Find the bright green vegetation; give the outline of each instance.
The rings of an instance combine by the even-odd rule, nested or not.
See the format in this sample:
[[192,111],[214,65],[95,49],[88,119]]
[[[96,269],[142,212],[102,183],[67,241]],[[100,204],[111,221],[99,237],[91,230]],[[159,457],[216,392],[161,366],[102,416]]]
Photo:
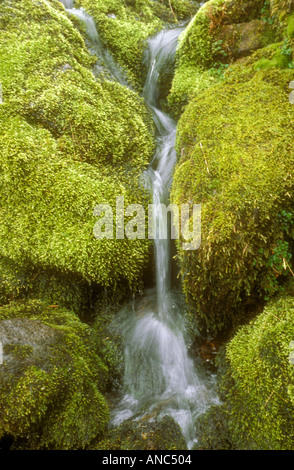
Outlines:
[[293,297],[277,299],[267,305],[263,313],[252,323],[242,328],[233,339],[227,348],[227,354],[230,370],[230,375],[234,381],[234,385],[229,392],[227,399],[230,404],[230,421],[235,423],[231,428],[232,435],[237,447],[249,449],[293,449],[293,397],[291,393],[294,382],[294,369],[289,360],[290,344],[294,337],[294,323],[293,319],[294,307]]
[[104,42],[115,58],[118,64],[120,64],[126,72],[130,82],[135,88],[140,89],[144,83],[145,71],[142,65],[144,52],[147,39],[163,28],[166,23],[176,23],[184,19],[191,18],[198,8],[198,3],[187,0],[172,0],[171,2],[158,0],[154,1],[148,0],[128,0],[124,2],[117,0],[98,0],[94,2],[90,0],[77,0],[76,5],[80,5],[94,18]]
[[[0,8],[0,76],[3,98],[0,108],[0,335],[3,341],[4,363],[0,368],[0,439],[9,438],[16,449],[183,449],[187,448],[179,428],[171,418],[127,422],[115,429],[108,429],[109,407],[105,396],[121,386],[124,365],[122,340],[112,324],[115,306],[142,287],[144,269],[150,260],[149,240],[96,240],[92,231],[97,221],[92,211],[100,203],[115,205],[117,196],[124,196],[125,204],[148,204],[150,198],[139,179],[153,155],[155,136],[150,114],[140,96],[145,74],[143,58],[147,39],[169,23],[176,23],[194,17],[180,37],[176,58],[176,71],[170,88],[173,63],[159,79],[162,104],[178,119],[177,160],[170,202],[180,204],[189,202],[202,205],[202,243],[197,251],[183,251],[180,240],[177,245],[177,255],[191,331],[197,329],[212,336],[230,331],[232,337],[219,354],[220,393],[223,405],[212,407],[197,423],[200,434],[196,449],[293,449],[294,359],[294,300],[288,282],[293,276],[293,235],[294,107],[289,102],[289,82],[294,80],[293,58],[294,20],[292,0],[209,0],[198,11],[199,3],[186,0],[77,0],[75,5],[92,14],[102,40],[124,72],[132,88],[110,81],[99,57],[89,54],[86,30],[79,20],[66,12],[59,0],[2,0]],[[90,309],[91,326],[81,322],[81,318],[89,320]],[[255,43],[248,42],[248,36],[258,39]]]
[[223,75],[230,64],[244,55],[250,54],[250,47],[254,50],[275,43],[279,49],[270,63],[265,60],[259,65],[263,67],[291,68],[293,64],[291,39],[293,26],[293,15],[289,15],[289,7],[286,2],[271,6],[268,1],[258,0],[244,1],[210,0],[201,7],[180,37],[177,53],[177,64],[174,78],[168,99],[170,107],[176,118],[180,116],[188,102],[196,96],[204,89],[223,79]]
[[85,449],[94,440],[100,437],[106,430],[109,417],[109,409],[104,395],[110,380],[108,369],[112,340],[106,336],[103,324],[93,329],[82,323],[73,312],[58,308],[51,308],[38,301],[13,303],[0,309],[0,330],[3,343],[4,362],[1,366],[0,383],[0,438],[7,436],[13,439],[13,448],[38,449]]
[[109,431],[104,435],[103,439],[97,442],[91,449],[94,450],[177,450],[185,450],[187,447],[179,426],[171,417],[166,416],[160,419],[156,417],[152,422],[142,420],[138,422],[134,421],[127,421],[116,428]]
[[1,2],[1,20],[0,75],[4,101],[0,110],[1,128],[0,135],[1,157],[1,204],[0,255],[14,261],[23,269],[51,269],[105,286],[124,281],[127,287],[136,288],[149,253],[147,242],[135,240],[95,240],[92,230],[97,219],[93,214],[94,207],[101,203],[109,203],[115,208],[116,196],[124,196],[126,205],[133,202],[146,204],[148,198],[138,182],[138,175],[151,158],[154,150],[154,140],[151,119],[141,98],[133,92],[117,83],[95,79],[92,70],[94,59],[88,52],[81,34],[64,12],[63,6],[57,1],[50,3],[43,1],[32,4],[29,0],[20,2]]
[[94,207],[100,203],[108,203],[115,207],[115,197],[124,195],[126,204],[138,201],[139,190],[133,193],[125,187],[117,172],[113,175],[102,169],[85,163],[63,158],[58,151],[56,142],[47,130],[36,128],[19,117],[10,119],[2,128],[3,151],[0,165],[2,182],[1,203],[2,207],[1,220],[1,254],[26,267],[32,265],[50,268],[55,267],[61,271],[79,274],[86,280],[92,280],[106,286],[115,283],[120,278],[128,279],[131,283],[136,280],[145,260],[146,254],[146,242],[135,240],[95,240],[93,233],[93,228],[97,219],[93,214]]
[[222,361],[221,370],[221,395],[223,403],[220,407],[213,407],[204,417],[201,426],[201,434],[197,447],[204,449],[293,450],[293,420],[294,404],[293,397],[294,377],[293,352],[294,324],[294,297],[288,294],[271,301],[257,318],[239,329],[228,344],[224,353],[220,356]]
[[[293,449],[293,342],[294,336],[292,279],[293,275],[293,179],[294,161],[293,142],[294,108],[289,102],[289,83],[294,79],[293,62],[293,3],[288,1],[248,2],[246,11],[241,13],[243,2],[232,2],[230,13],[226,10],[226,2],[211,0],[201,8],[181,37],[177,55],[177,69],[168,100],[174,113],[179,117],[177,144],[178,161],[173,181],[172,202],[180,204],[189,201],[202,206],[202,241],[198,251],[185,252],[178,242],[178,260],[181,271],[182,283],[191,314],[195,316],[201,330],[213,336],[220,332],[230,332],[230,340],[225,343],[219,352],[217,363],[218,367],[221,405],[212,407],[197,422],[199,438],[195,449],[237,449],[272,450]],[[261,20],[265,26],[260,35],[260,47],[245,56],[230,56],[225,54],[227,43],[218,39],[234,29],[239,20],[240,13],[243,21]]]
[[[177,148],[180,158],[175,171],[172,194],[173,202],[180,204],[189,200],[202,205],[202,242],[198,251],[182,252],[180,243],[178,253],[185,293],[192,309],[198,315],[201,326],[212,333],[229,326],[235,313],[240,314],[240,305],[248,301],[272,294],[279,288],[276,279],[283,278],[283,274],[289,273],[288,264],[291,258],[292,222],[292,174],[294,162],[293,145],[293,110],[288,100],[290,80],[294,78],[294,72],[290,70],[255,71],[253,67],[239,64],[228,73],[226,82],[210,87],[189,103],[179,122]],[[206,119],[199,119],[202,114]]]

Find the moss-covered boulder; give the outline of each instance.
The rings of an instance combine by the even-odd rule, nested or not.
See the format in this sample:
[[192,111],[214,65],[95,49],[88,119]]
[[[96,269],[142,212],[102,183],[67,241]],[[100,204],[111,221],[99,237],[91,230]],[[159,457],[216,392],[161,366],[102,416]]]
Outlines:
[[128,280],[131,284],[135,281],[143,267],[148,253],[148,240],[116,240],[114,231],[113,239],[96,240],[92,231],[98,219],[94,214],[94,208],[99,204],[106,203],[115,209],[117,196],[124,196],[126,206],[131,202],[145,204],[145,197],[139,189],[127,188],[118,174],[112,175],[108,171],[81,162],[64,159],[57,150],[57,143],[47,130],[36,128],[23,119],[16,117],[8,120],[2,127],[1,143],[2,150],[1,163],[1,255],[11,259],[24,267],[33,265],[48,268],[56,267],[60,272],[78,274],[88,281],[94,281],[106,286],[115,284],[120,279]]
[[138,176],[151,159],[154,149],[154,138],[150,115],[138,94],[116,82],[98,78],[91,72],[96,59],[88,52],[83,31],[75,18],[65,12],[63,5],[58,0],[34,2],[26,0],[13,2],[3,1],[0,7],[1,37],[0,58],[0,73],[2,100],[0,112],[1,180],[1,243],[0,256],[17,263],[23,269],[52,269],[67,276],[74,275],[88,282],[95,282],[103,286],[124,282],[127,288],[137,285],[150,252],[146,240],[95,240],[92,230],[97,220],[92,211],[98,204],[107,203],[115,209],[116,196],[124,196],[126,205],[132,202],[146,204],[148,197],[139,185]]
[[[261,16],[261,8],[263,4],[263,0],[240,1],[230,0],[210,0],[202,6],[181,36],[179,44],[179,51],[180,61],[189,61],[194,63],[195,65],[207,67],[212,65],[221,51],[218,51],[219,35],[224,25],[244,24],[257,19]],[[225,48],[222,53],[226,53]]]
[[14,448],[35,449],[86,449],[92,441],[101,437],[107,428],[109,416],[109,408],[104,395],[109,379],[108,368],[101,358],[101,337],[98,343],[90,327],[82,323],[72,312],[44,304],[38,301],[12,303],[0,309],[1,370],[0,379],[0,440],[9,436]]
[[179,38],[179,46],[177,52],[177,65],[172,87],[168,99],[171,108],[175,115],[179,117],[185,105],[197,94],[221,78],[228,65],[241,57],[248,56],[254,51],[269,44],[282,40],[285,27],[276,24],[275,15],[269,4],[263,0],[240,1],[228,0],[210,0],[202,6]]
[[262,70],[257,65],[261,53],[233,66],[226,75],[226,80],[207,89],[190,102],[180,120],[178,128],[177,151],[180,156],[175,172],[172,191],[172,202],[179,204],[189,201],[202,206],[202,239],[200,248],[195,251],[183,251],[179,242],[179,260],[184,288],[191,310],[197,315],[200,328],[213,333],[230,326],[234,320],[234,316],[252,302],[270,295],[277,290],[279,280],[290,271],[292,251],[293,189],[292,175],[294,162],[293,144],[293,107],[289,102],[289,83],[294,77],[294,70],[273,68]]
[[227,411],[222,403],[221,405],[213,405],[202,415],[197,419],[197,441],[193,446],[192,450],[236,450],[228,425]]
[[[272,300],[260,315],[253,321],[239,329],[226,348],[226,366],[222,381],[222,390],[224,403],[221,414],[223,423],[224,436],[227,436],[227,445],[232,446],[236,449],[257,450],[293,450],[293,415],[294,411],[293,402],[294,369],[293,362],[294,315],[294,298],[289,295]],[[219,436],[219,430],[215,429],[216,433],[211,432],[211,436]]]
[[168,23],[176,23],[183,20],[190,19],[195,13],[199,7],[199,3],[188,0],[157,0],[153,1],[149,0],[130,0],[123,2],[116,0],[97,0],[94,2],[90,0],[76,0],[75,6],[82,6],[94,19],[102,39],[104,43],[109,49],[118,63],[126,72],[131,85],[140,90],[144,82],[145,76],[145,71],[142,65],[144,51],[146,47],[148,37],[152,36],[161,29]]
[[156,418],[152,421],[137,421],[127,420],[115,429],[111,429],[102,439],[92,446],[92,450],[173,450],[186,450],[187,446],[184,439],[179,426],[171,417],[167,416],[161,418]]

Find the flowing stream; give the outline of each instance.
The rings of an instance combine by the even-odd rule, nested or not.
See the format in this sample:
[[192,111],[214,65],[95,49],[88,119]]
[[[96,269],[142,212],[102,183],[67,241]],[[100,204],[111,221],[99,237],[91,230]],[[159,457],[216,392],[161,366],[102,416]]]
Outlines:
[[[214,377],[201,370],[189,356],[185,342],[184,320],[177,296],[171,287],[171,253],[170,240],[161,236],[165,228],[165,214],[161,211],[168,202],[176,156],[175,148],[176,124],[168,115],[159,108],[159,78],[161,73],[170,62],[175,53],[178,38],[184,27],[178,27],[159,32],[155,37],[149,40],[145,58],[148,72],[143,92],[143,96],[147,105],[150,109],[158,132],[158,143],[156,152],[152,161],[144,176],[152,192],[154,207],[153,220],[157,236],[154,241],[156,273],[156,288],[147,292],[138,301],[126,306],[118,315],[119,327],[124,337],[125,353],[124,394],[112,413],[111,425],[116,426],[130,418],[140,420],[143,416],[151,418],[169,415],[178,423],[189,448],[197,441],[197,418],[213,404],[219,401],[214,389]],[[111,55],[103,47],[93,19],[82,9],[74,9],[72,0],[62,0],[67,11],[84,21],[91,48],[104,59],[110,74],[125,86],[126,81],[121,70],[116,65]]]

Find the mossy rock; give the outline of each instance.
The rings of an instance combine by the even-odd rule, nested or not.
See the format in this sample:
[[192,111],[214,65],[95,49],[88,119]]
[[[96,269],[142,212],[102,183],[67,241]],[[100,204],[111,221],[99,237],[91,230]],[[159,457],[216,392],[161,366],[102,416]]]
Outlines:
[[96,79],[92,71],[95,60],[88,51],[83,37],[69,17],[43,1],[36,5],[26,0],[19,9],[16,2],[13,7],[4,1],[1,5],[1,10],[5,16],[1,38],[1,66],[0,73],[5,111],[19,114],[32,124],[46,128],[56,140],[58,148],[66,157],[95,164],[129,165],[142,167],[148,163],[153,153],[153,142],[151,118],[141,98],[135,93],[116,82]]
[[[106,203],[115,209],[116,196],[124,196],[126,206],[131,202],[146,204],[148,199],[140,189],[126,188],[119,177],[85,163],[64,160],[56,148],[56,142],[45,129],[35,128],[22,119],[14,118],[3,126],[1,139],[3,151],[0,164],[2,184],[1,201],[2,210],[1,235],[1,255],[13,260],[25,268],[34,265],[49,269],[54,267],[61,272],[77,274],[88,281],[93,281],[105,286],[114,284],[119,280],[136,281],[147,259],[148,247],[148,240],[137,240],[95,239],[93,231],[97,219],[94,215],[94,209],[98,204]],[[123,263],[117,263],[120,258]]]
[[152,157],[154,149],[154,133],[150,115],[138,94],[116,82],[98,79],[91,71],[96,59],[87,50],[85,40],[74,19],[67,15],[60,1],[24,2],[1,2],[1,17],[0,79],[2,83],[3,99],[0,110],[1,130],[0,134],[1,156],[1,245],[0,256],[17,263],[24,270],[41,269],[75,276],[89,283],[94,282],[104,287],[122,282],[129,289],[140,283],[143,269],[149,257],[149,240],[96,240],[92,232],[97,219],[93,214],[94,207],[102,203],[109,203],[115,209],[116,196],[124,196],[126,205],[132,202],[146,205],[149,197],[139,183],[139,176]]
[[228,428],[228,424],[227,411],[223,405],[213,405],[202,415],[197,419],[197,441],[191,450],[235,450],[234,445],[232,441],[232,437]]
[[[274,14],[270,11],[270,6],[259,0],[245,1],[221,0],[210,0],[203,5],[180,36],[176,57],[176,70],[171,90],[168,99],[169,104],[176,117],[180,117],[184,108],[191,99],[204,89],[212,85],[221,79],[228,66],[241,57],[247,56],[256,50],[272,43],[276,43],[286,37],[285,25],[278,28],[275,23]],[[288,46],[284,45],[285,52]]]
[[124,2],[117,0],[106,0],[108,1],[97,0],[93,2],[89,0],[80,0],[76,2],[76,6],[82,6],[94,19],[104,43],[109,49],[117,62],[126,72],[131,85],[137,90],[141,90],[144,83],[145,71],[142,65],[144,51],[147,45],[147,39],[161,29],[168,23],[176,23],[185,19],[190,19],[199,7],[198,3],[188,0],[157,1],[145,0],[132,0]]
[[292,251],[292,205],[293,183],[291,176],[294,162],[293,145],[293,108],[289,101],[289,82],[293,79],[294,71],[289,69],[254,70],[254,62],[250,65],[238,64],[226,73],[226,80],[205,90],[189,103],[179,122],[177,142],[178,161],[175,172],[172,191],[172,201],[177,204],[191,202],[201,204],[202,218],[201,224],[202,238],[200,249],[193,251],[184,251],[178,242],[178,255],[184,290],[191,309],[197,316],[200,328],[213,334],[222,329],[229,328],[246,305],[273,294],[279,287],[279,283],[290,271]]
[[14,448],[37,449],[83,449],[106,431],[109,418],[109,409],[104,394],[109,378],[108,369],[95,350],[91,327],[82,323],[75,314],[60,308],[52,308],[38,301],[12,303],[0,309],[0,334],[3,353],[3,362],[0,366],[1,370],[0,389],[0,437],[11,436]]
[[236,450],[293,450],[293,395],[294,373],[293,363],[294,313],[294,297],[288,294],[274,299],[266,305],[263,312],[248,324],[240,328],[227,345],[226,350],[226,366],[222,378],[221,386],[223,397],[223,403],[222,416],[225,417],[224,424],[229,440]]
[[92,450],[186,450],[187,446],[184,439],[179,426],[171,417],[166,416],[162,418],[157,418],[151,422],[127,420],[119,426],[111,430],[104,436],[102,440],[93,445]]
[[198,66],[208,67],[212,65],[218,53],[215,42],[217,38],[216,36],[224,25],[230,25],[243,23],[247,23],[260,17],[263,0],[240,1],[230,0],[210,0],[203,5],[180,37],[178,52],[179,56],[180,64],[187,61]]

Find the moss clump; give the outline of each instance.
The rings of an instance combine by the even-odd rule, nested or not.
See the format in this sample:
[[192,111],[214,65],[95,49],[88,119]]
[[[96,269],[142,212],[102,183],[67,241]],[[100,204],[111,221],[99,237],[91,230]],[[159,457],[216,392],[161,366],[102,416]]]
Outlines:
[[187,447],[179,426],[171,417],[166,416],[162,418],[156,418],[153,422],[133,421],[128,420],[116,428],[110,431],[99,441],[91,448],[94,450],[185,450]]
[[273,294],[278,288],[277,280],[283,279],[283,274],[289,273],[288,265],[291,261],[292,245],[292,177],[294,158],[292,142],[293,136],[293,110],[288,100],[289,90],[288,85],[293,77],[294,72],[290,70],[255,71],[252,66],[245,67],[243,63],[227,73],[226,81],[205,90],[189,103],[179,122],[177,144],[177,151],[180,156],[175,172],[172,191],[172,202],[180,204],[190,201],[202,205],[202,240],[200,248],[195,251],[183,251],[178,243],[179,257],[184,290],[192,311],[197,315],[200,327],[213,333],[230,326],[246,303]]
[[8,303],[11,301],[23,296],[25,294],[26,288],[25,274],[18,266],[9,259],[5,259],[4,257],[1,257],[0,262],[0,305]]
[[231,435],[228,429],[227,417],[227,413],[223,405],[212,405],[207,412],[200,416],[196,423],[197,427],[197,443],[193,445],[193,450],[235,450]]
[[57,147],[65,157],[96,164],[120,166],[130,165],[141,168],[148,163],[153,150],[150,119],[142,101],[137,94],[115,82],[106,80],[102,81],[95,79],[91,69],[95,61],[88,51],[83,38],[66,14],[56,10],[44,1],[34,5],[26,0],[19,9],[16,1],[13,6],[5,2],[1,4],[2,17],[6,17],[1,37],[1,64],[0,75],[5,106],[7,113],[12,111],[21,115],[31,123],[48,129],[57,142]]
[[139,188],[134,193],[134,187],[126,189],[118,175],[111,175],[107,172],[84,163],[63,160],[56,147],[56,142],[46,130],[35,128],[22,119],[13,118],[3,125],[1,138],[3,151],[0,164],[2,184],[1,201],[1,255],[13,260],[24,268],[28,268],[32,265],[57,269],[61,272],[76,274],[88,281],[95,281],[103,285],[113,285],[120,279],[128,279],[130,285],[136,280],[146,260],[148,240],[122,240],[108,239],[96,240],[92,232],[97,219],[92,213],[96,205],[106,202],[115,208],[116,196],[125,195],[125,205],[132,201],[138,203],[141,192],[141,201],[144,206],[146,200]]
[[291,360],[291,346],[294,336],[294,324],[293,320],[294,306],[294,298],[288,295],[271,301],[256,319],[240,329],[228,344],[226,350],[227,368],[222,380],[222,392],[224,396],[224,413],[226,417],[226,428],[231,441],[236,449],[256,450],[293,450],[293,397],[294,369]]
[[228,65],[238,58],[248,55],[254,50],[273,42],[281,40],[282,36],[281,31],[277,32],[268,9],[263,6],[264,2],[259,0],[245,1],[210,0],[202,6],[179,38],[179,45],[177,51],[176,69],[171,91],[168,98],[169,103],[175,115],[179,117],[187,103],[203,89],[222,79]]
[[171,88],[168,97],[168,105],[173,115],[177,118],[179,118],[185,107],[198,93],[216,83],[218,79],[216,75],[210,70],[206,70],[197,66],[189,64],[182,65],[180,69],[177,69],[173,79]]
[[44,269],[75,276],[87,282],[115,286],[120,280],[131,289],[140,282],[141,273],[149,254],[147,240],[94,240],[93,228],[98,219],[93,214],[94,207],[101,203],[109,203],[115,208],[116,196],[124,196],[126,205],[132,202],[146,204],[147,198],[138,181],[138,175],[153,156],[154,138],[150,117],[140,96],[118,83],[96,78],[91,71],[95,60],[88,51],[83,37],[74,20],[68,17],[60,2],[29,2],[1,2],[1,20],[0,75],[4,100],[0,111],[1,129],[0,134],[1,156],[1,245],[0,256],[17,263],[24,270]]
[[83,449],[105,432],[109,417],[109,409],[103,394],[106,390],[109,377],[107,367],[97,353],[95,335],[88,325],[82,323],[72,312],[59,308],[51,308],[39,301],[12,303],[0,309],[0,327],[4,358],[0,383],[0,439],[7,435],[13,438],[14,448],[39,449]]
[[287,34],[288,38],[293,39],[294,39],[294,14],[292,14],[292,15],[288,17],[287,22]]
[[[263,69],[269,69],[274,68],[281,69],[294,68],[293,57],[293,51],[291,43],[287,38],[283,42],[271,45],[267,48],[263,49],[263,53],[261,58],[255,62],[254,67],[256,70]],[[267,51],[269,52],[271,51],[270,57],[268,57]]]

